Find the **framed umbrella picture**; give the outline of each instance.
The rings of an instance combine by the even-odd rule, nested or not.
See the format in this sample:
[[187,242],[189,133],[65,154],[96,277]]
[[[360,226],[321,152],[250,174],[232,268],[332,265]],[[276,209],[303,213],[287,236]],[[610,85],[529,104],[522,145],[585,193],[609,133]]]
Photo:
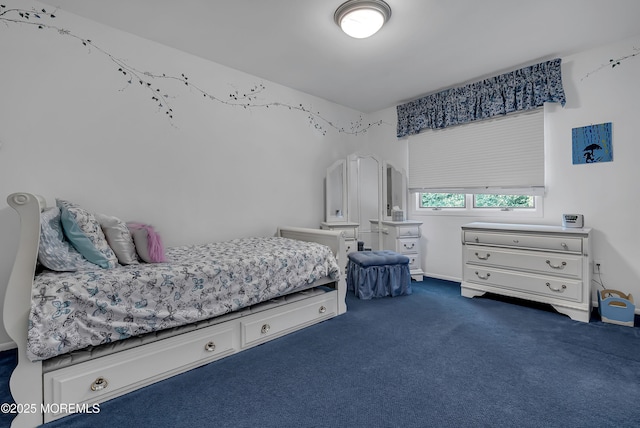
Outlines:
[[609,162],[613,160],[612,145],[612,122],[581,127],[572,129],[573,164],[581,164],[592,163]]

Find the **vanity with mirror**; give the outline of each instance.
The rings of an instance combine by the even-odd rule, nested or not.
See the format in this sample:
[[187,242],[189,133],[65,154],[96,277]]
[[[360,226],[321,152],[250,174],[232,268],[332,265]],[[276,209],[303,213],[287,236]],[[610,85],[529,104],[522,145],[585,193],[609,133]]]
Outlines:
[[364,250],[388,249],[407,255],[411,261],[410,265],[412,278],[421,282],[423,273],[421,268],[420,229],[422,222],[406,220],[407,204],[407,191],[406,176],[403,170],[398,168],[388,161],[381,161],[376,155],[354,153],[343,159],[338,160],[327,169],[325,185],[325,221],[321,223],[321,228],[331,230],[342,230],[345,237],[347,252],[358,250],[358,241],[362,242]]

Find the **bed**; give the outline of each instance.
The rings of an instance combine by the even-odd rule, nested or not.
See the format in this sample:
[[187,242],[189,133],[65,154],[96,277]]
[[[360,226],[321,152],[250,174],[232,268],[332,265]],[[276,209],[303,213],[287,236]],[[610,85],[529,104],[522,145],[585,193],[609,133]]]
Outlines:
[[[105,264],[83,258],[81,267],[67,271],[55,271],[41,267],[43,241],[48,233],[43,226],[55,210],[42,197],[28,193],[13,193],[6,200],[20,215],[20,237],[18,251],[5,296],[3,317],[6,331],[18,346],[18,363],[11,377],[10,388],[19,412],[12,426],[36,426],[76,412],[92,411],[95,405],[158,381],[258,345],[346,312],[345,245],[341,233],[317,229],[280,227],[273,236],[236,239],[225,242],[168,248],[158,252],[159,239],[141,225],[130,225],[136,248],[144,248],[140,253],[141,260],[119,263],[121,254],[112,254]],[[138,241],[138,231],[144,231],[145,241]]]

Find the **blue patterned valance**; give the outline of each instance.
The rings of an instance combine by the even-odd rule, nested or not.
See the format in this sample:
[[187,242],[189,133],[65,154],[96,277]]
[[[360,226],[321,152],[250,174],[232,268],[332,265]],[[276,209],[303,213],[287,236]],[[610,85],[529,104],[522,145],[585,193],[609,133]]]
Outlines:
[[563,107],[566,101],[561,79],[561,59],[554,59],[460,87],[452,88],[397,106],[397,136],[402,137],[418,133],[425,128],[437,129],[506,114],[517,111],[534,109],[540,107],[546,102],[559,102]]

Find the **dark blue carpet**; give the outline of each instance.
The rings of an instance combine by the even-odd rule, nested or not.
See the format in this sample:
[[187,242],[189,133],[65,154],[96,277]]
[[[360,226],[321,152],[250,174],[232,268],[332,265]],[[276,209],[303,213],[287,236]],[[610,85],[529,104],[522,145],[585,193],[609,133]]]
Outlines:
[[[101,427],[124,426],[183,427],[209,426],[224,427],[617,427],[640,427],[640,329],[602,323],[596,315],[590,324],[576,322],[545,307],[499,297],[466,299],[460,296],[459,283],[429,279],[413,285],[413,295],[362,301],[349,294],[347,314],[101,404],[99,414],[75,415],[47,425],[51,427]],[[6,386],[13,355],[4,352],[2,370],[3,401],[9,401]],[[2,423],[11,420],[3,415]]]

